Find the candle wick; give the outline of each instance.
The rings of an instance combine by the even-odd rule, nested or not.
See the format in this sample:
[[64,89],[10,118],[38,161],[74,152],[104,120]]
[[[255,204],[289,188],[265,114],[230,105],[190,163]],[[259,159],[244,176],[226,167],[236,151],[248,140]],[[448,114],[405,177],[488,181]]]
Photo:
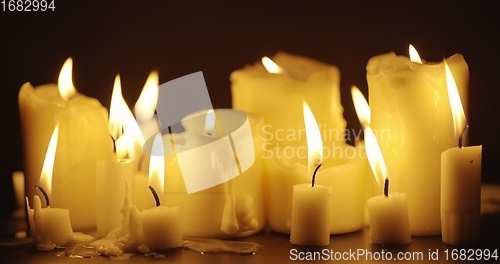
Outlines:
[[312,178],[312,183],[311,187],[314,187],[316,174],[319,169],[322,165],[322,163],[320,163],[316,168],[314,171]]
[[384,196],[388,197],[389,187],[389,179],[387,178],[385,179],[384,188]]
[[37,185],[36,184],[35,189],[39,189],[44,197],[45,198],[47,207],[51,206],[50,205],[49,197],[48,196],[45,190],[41,187]]
[[111,140],[112,138],[113,146],[113,153],[116,153],[116,141],[113,136],[110,135]]
[[466,125],[463,130],[458,139],[458,147],[461,148],[463,147],[464,143],[464,135],[467,131],[468,133],[469,125]]
[[159,205],[160,207],[160,200],[157,193],[153,187],[151,186],[149,186],[149,190],[150,189],[155,200],[157,208]]

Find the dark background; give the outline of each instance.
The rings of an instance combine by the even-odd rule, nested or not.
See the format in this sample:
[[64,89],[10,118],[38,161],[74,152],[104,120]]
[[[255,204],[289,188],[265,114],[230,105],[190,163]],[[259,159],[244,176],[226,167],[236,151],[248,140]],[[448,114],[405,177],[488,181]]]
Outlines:
[[10,174],[15,170],[22,170],[22,156],[17,96],[22,83],[29,82],[36,86],[47,83],[56,83],[61,66],[69,56],[74,60],[73,77],[74,83],[79,92],[98,99],[108,109],[115,75],[119,73],[122,79],[123,94],[130,107],[135,104],[150,70],[159,70],[161,83],[198,71],[203,71],[213,105],[217,108],[231,108],[231,99],[229,75],[232,71],[280,51],[306,56],[338,66],[341,72],[341,92],[348,128],[359,129],[350,95],[350,85],[356,85],[368,96],[365,67],[368,60],[375,55],[392,51],[407,56],[408,45],[413,43],[422,58],[428,61],[439,61],[456,53],[463,54],[470,68],[469,109],[468,121],[471,127],[470,144],[483,144],[483,182],[500,182],[498,172],[499,166],[496,155],[500,145],[497,128],[499,104],[497,95],[500,54],[498,43],[499,15],[494,1],[301,1],[263,2],[247,1],[69,1],[55,0],[56,11],[34,12],[0,12],[0,27],[1,103],[4,120],[0,175],[1,211],[3,215],[15,208]]

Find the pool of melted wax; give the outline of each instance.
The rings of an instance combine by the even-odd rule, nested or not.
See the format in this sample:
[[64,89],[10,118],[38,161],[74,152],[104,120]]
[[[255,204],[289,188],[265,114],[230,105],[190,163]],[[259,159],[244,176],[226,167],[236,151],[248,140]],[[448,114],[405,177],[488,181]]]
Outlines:
[[204,254],[214,253],[218,253],[248,255],[254,255],[261,251],[264,247],[260,244],[252,242],[236,241],[225,240],[215,239],[192,239],[185,240],[184,248]]

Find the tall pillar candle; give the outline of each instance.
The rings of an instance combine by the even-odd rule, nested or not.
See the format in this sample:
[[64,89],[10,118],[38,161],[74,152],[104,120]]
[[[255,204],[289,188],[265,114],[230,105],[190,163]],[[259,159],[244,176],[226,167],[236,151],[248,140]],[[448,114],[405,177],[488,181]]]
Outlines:
[[[35,88],[29,83],[25,83],[21,88],[18,95],[23,145],[24,167],[26,191],[27,197],[34,197],[34,187],[38,182],[48,141],[56,123],[59,123],[59,140],[56,159],[54,166],[52,203],[54,207],[69,209],[73,229],[82,230],[95,228],[96,180],[96,161],[112,158],[112,145],[107,128],[107,110],[95,99],[76,92],[71,82],[67,85],[67,78],[71,79],[71,75],[61,76],[59,84],[47,84]],[[61,93],[64,87],[69,93]]]
[[302,100],[307,101],[315,115],[321,130],[326,131],[331,135],[331,141],[341,142],[347,125],[343,115],[343,109],[340,99],[340,73],[338,67],[309,58],[280,52],[271,58],[277,66],[279,71],[270,72],[271,69],[267,70],[261,62],[257,62],[234,71],[230,74],[232,98],[232,107],[250,113],[258,114],[264,118],[265,125],[263,129],[265,139],[272,144],[287,141],[300,141],[300,134],[304,134],[304,125],[297,116],[302,116]]
[[[371,127],[375,132],[386,131],[391,133],[376,133],[384,157],[391,175],[391,184],[394,191],[407,193],[411,235],[441,235],[439,200],[440,202],[440,178],[441,152],[456,145],[453,139],[452,122],[446,85],[442,62],[438,63],[418,63],[405,56],[398,56],[392,52],[372,57],[367,64],[367,79],[369,91],[369,102],[371,110]],[[463,56],[458,53],[445,59],[456,77],[458,89],[466,107],[469,75],[468,68]]]

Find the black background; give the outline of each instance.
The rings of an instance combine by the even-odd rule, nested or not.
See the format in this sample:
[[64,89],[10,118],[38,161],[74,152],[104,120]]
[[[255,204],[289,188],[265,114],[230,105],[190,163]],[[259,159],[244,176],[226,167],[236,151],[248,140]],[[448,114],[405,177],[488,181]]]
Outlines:
[[3,117],[0,172],[1,210],[3,214],[14,209],[11,173],[15,170],[22,170],[22,155],[17,97],[21,85],[26,82],[36,85],[56,82],[61,66],[69,56],[74,60],[73,77],[74,83],[79,92],[98,99],[105,107],[109,107],[114,76],[119,73],[122,79],[123,94],[130,107],[135,104],[150,70],[159,70],[161,83],[198,71],[203,71],[213,105],[217,108],[231,108],[231,99],[229,75],[232,71],[259,60],[263,56],[271,56],[279,51],[306,56],[338,66],[341,72],[341,94],[348,128],[359,129],[349,91],[351,85],[356,85],[368,96],[365,67],[368,60],[375,55],[392,51],[407,56],[408,45],[413,43],[422,58],[428,61],[439,61],[456,53],[463,54],[470,68],[469,109],[468,121],[471,127],[470,144],[483,144],[483,182],[500,182],[498,173],[499,167],[496,154],[500,146],[497,129],[499,111],[498,92],[500,53],[497,40],[499,33],[499,15],[494,1],[270,1],[264,2],[250,1],[72,1],[55,0],[56,11],[34,12],[0,12],[0,97]]

